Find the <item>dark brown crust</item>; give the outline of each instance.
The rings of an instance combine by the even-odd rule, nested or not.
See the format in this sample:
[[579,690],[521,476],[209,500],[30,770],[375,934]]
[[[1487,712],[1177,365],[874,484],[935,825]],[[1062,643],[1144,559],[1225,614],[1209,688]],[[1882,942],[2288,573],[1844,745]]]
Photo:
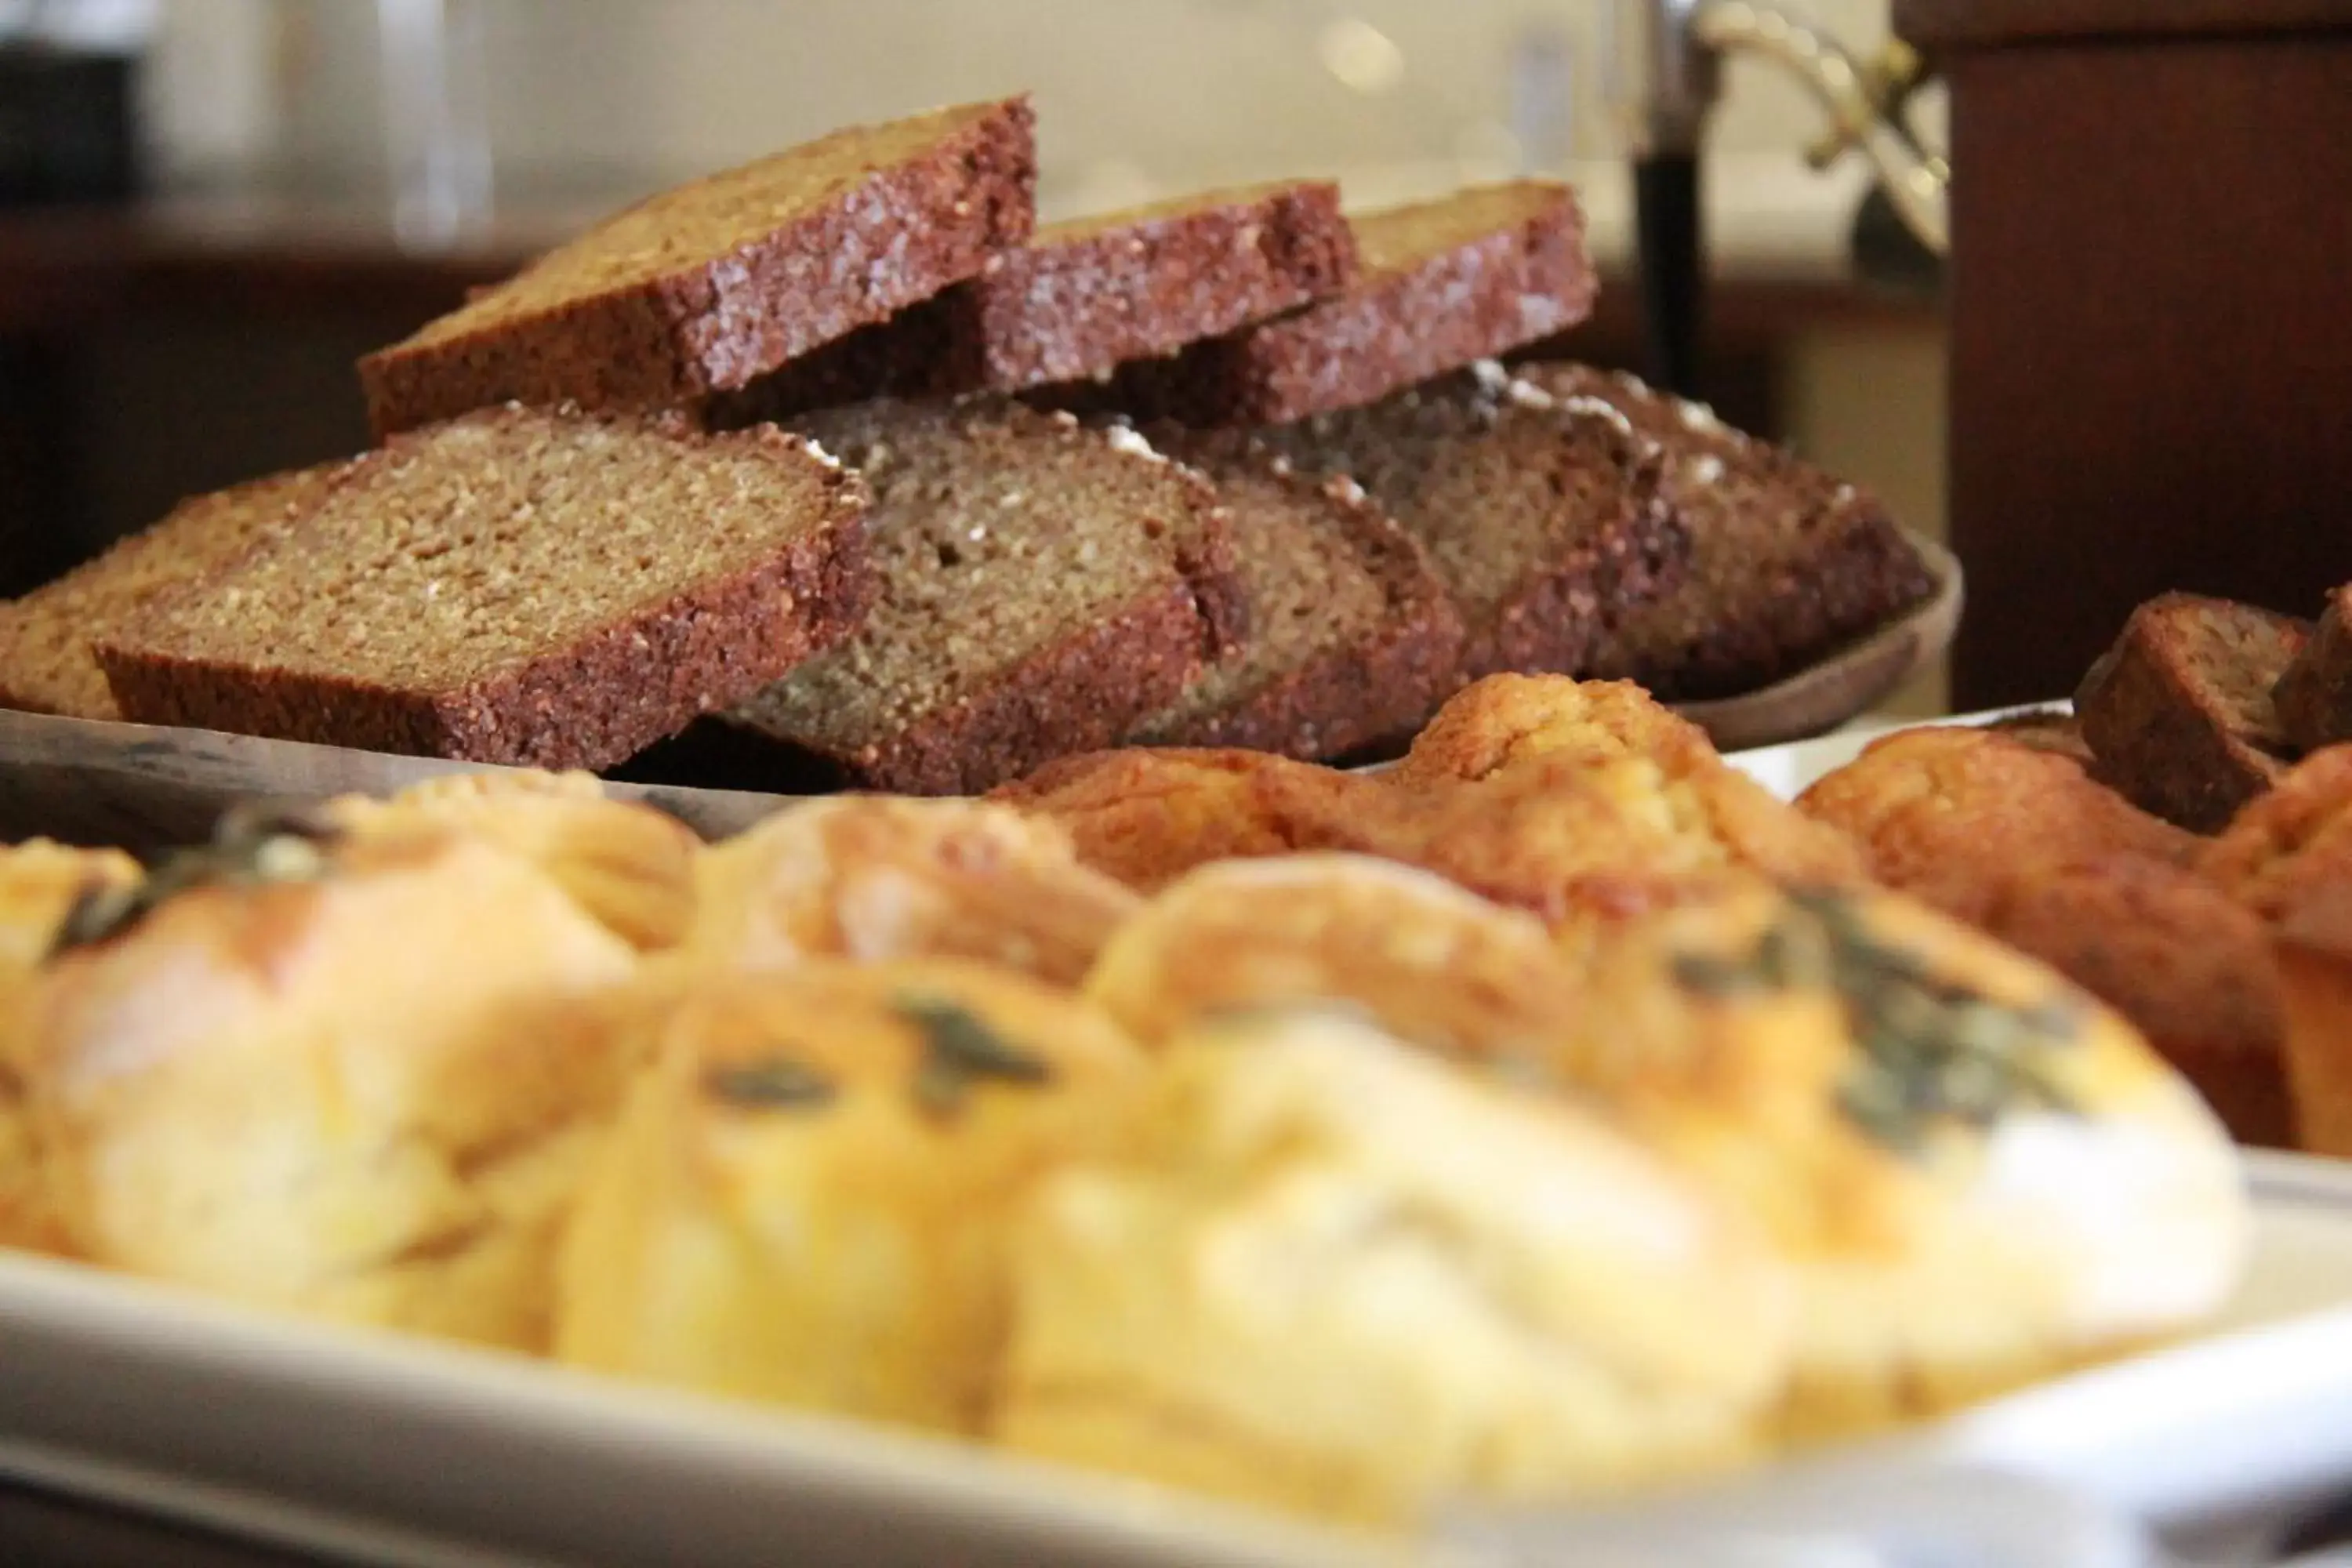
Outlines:
[[[2181,658],[2182,625],[2216,609],[2238,608],[2190,595],[2168,593],[2137,608],[2116,642],[2091,666],[2074,697],[2085,740],[2097,758],[2099,777],[2142,808],[2196,833],[2218,833],[2242,805],[2269,790],[2286,771],[2287,762],[2256,743]],[[2271,616],[2281,631],[2299,643],[2309,628],[2292,617]],[[2284,668],[2261,683],[2267,689]]]
[[100,643],[94,650],[127,721],[210,730],[405,754],[554,769],[597,769],[621,762],[715,707],[740,700],[858,627],[871,601],[861,483],[845,469],[825,476],[826,520],[767,563],[682,594],[654,611],[448,692],[403,690],[351,679]]
[[1042,230],[1031,245],[992,257],[982,275],[814,351],[736,393],[714,395],[707,416],[715,428],[884,396],[936,397],[985,391],[1009,392],[1106,374],[1127,360],[1161,354],[1330,295],[1354,279],[1358,257],[1335,184],[1313,182],[1265,191],[1208,193],[1198,208],[1152,213],[1062,242]]
[[2309,752],[2352,739],[2352,584],[2331,589],[2311,640],[2290,664],[2273,689],[2273,700],[2282,727],[2298,748]]
[[713,724],[735,733],[727,782],[745,788],[775,787],[779,780],[922,795],[979,795],[1067,754],[1110,748],[1143,716],[1172,701],[1202,666],[1202,619],[1191,592],[1180,586],[1137,600],[1124,611],[1022,661],[988,689],[852,754],[822,751],[764,730],[740,712],[719,716]]
[[[874,173],[828,203],[719,259],[635,286],[583,297],[562,308],[436,343],[408,342],[364,357],[358,367],[378,437],[510,399],[542,405],[569,401],[593,409],[641,409],[688,405],[710,392],[737,388],[789,360],[979,273],[991,256],[1026,238],[1033,226],[1035,170],[1032,113],[1025,99],[1013,99],[945,135],[924,155]],[[906,240],[888,266],[869,265],[877,247]]]
[[1366,272],[1340,297],[1264,324],[1193,345],[1171,359],[1129,363],[1106,390],[1069,389],[1073,406],[1102,398],[1139,416],[1166,417],[1196,426],[1288,423],[1314,414],[1371,403],[1405,385],[1502,353],[1573,325],[1589,312],[1598,284],[1584,250],[1582,216],[1572,196],[1561,186],[1557,199],[1520,222],[1406,266]]

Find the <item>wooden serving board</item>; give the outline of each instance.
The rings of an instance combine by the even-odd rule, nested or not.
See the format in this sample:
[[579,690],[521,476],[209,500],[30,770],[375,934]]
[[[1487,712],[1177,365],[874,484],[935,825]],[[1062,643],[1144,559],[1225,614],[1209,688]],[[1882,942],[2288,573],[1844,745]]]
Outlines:
[[[0,710],[0,843],[37,836],[145,851],[201,840],[230,805],[257,800],[310,801],[345,794],[385,795],[426,778],[465,772],[499,771],[486,766],[206,731],[101,722]],[[1706,728],[1725,752],[1780,743],[1822,733],[1865,711],[1948,646],[1960,614],[1962,594],[1959,566],[1947,552],[1920,541],[1940,584],[1935,597],[1911,614],[1822,663],[1767,689],[1735,699],[1684,706],[1680,710]],[[658,806],[712,839],[732,835],[789,803],[794,796],[661,784],[607,783],[614,795]]]

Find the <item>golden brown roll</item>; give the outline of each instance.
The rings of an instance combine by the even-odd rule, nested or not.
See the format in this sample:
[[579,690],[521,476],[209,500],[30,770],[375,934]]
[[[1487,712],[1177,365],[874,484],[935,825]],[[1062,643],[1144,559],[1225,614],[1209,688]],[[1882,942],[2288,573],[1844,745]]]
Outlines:
[[654,808],[607,797],[600,782],[589,773],[515,771],[452,774],[415,784],[384,800],[349,795],[329,803],[323,815],[354,833],[400,832],[415,827],[443,826],[482,836],[537,865],[592,915],[642,951],[664,949],[682,940],[693,914],[695,864],[701,842],[688,826]]
[[1113,938],[1087,982],[1087,993],[1140,1039],[1155,1042],[1205,1016],[1307,1002],[1330,1002],[1360,1010],[1402,1038],[1439,1049],[1486,1056],[1550,1037],[1577,1002],[1580,976],[1538,921],[1478,898],[1426,871],[1366,857],[1319,854],[1221,863],[1200,868],[1159,894]]
[[546,1338],[551,1248],[587,1148],[629,1065],[622,1002],[636,957],[531,863],[467,834],[413,833],[329,844],[258,829],[151,876],[139,900],[119,901],[45,971],[26,1031],[30,1106],[63,1220],[79,1250],[95,1261],[262,1305],[520,1348],[539,1348]]
[[71,911],[104,890],[129,888],[141,877],[137,862],[117,850],[83,850],[37,839],[0,848],[0,1246],[46,1251],[64,1251],[68,1245],[50,1202],[27,1110],[23,1051],[25,1020],[37,971]]
[[964,801],[843,796],[793,807],[703,854],[698,875],[699,910],[688,950],[692,963],[719,969],[771,970],[828,955],[866,961],[936,955],[982,960],[1072,985],[1083,977],[1108,935],[1139,903],[1135,894],[1107,876],[1080,864],[1067,834],[1049,820],[1033,819],[1007,806]]
[[1336,1013],[1296,1009],[1228,1020],[1179,1035],[1158,1063],[1140,1130],[1128,1146],[1052,1175],[1023,1211],[1013,1250],[1014,1322],[995,1438],[1013,1450],[1356,1522],[1407,1522],[1433,1501],[1467,1497],[1525,1499],[1616,1492],[1743,1458],[1785,1371],[1791,1300],[1786,1272],[1749,1226],[1692,1183],[1570,1102],[1528,1095]]
[[1633,926],[1610,945],[1574,1017],[1577,1046],[1551,1064],[1570,1084],[1600,1096],[1651,1147],[1759,1220],[1799,1273],[1801,1304],[1795,1377],[1783,1422],[1793,1436],[1835,1435],[1930,1412],[2199,1324],[2227,1301],[2247,1255],[2249,1216],[2233,1152],[2210,1110],[2117,1016],[2039,964],[1895,894],[1787,893],[1763,888]]
[[1139,1077],[1140,1054],[1109,1019],[1077,999],[1020,975],[948,960],[849,965],[816,960],[786,974],[722,980],[674,1012],[655,1063],[640,1079],[583,1192],[562,1256],[558,1356],[588,1367],[719,1393],[947,1430],[977,1430],[996,1384],[1006,1321],[1001,1228],[1009,1207],[1044,1170],[1124,1139],[1123,1102]]
[[1675,773],[1719,761],[1705,731],[1658,703],[1643,689],[1631,681],[1581,681],[1560,676],[1499,674],[1476,681],[1445,702],[1386,781],[1400,787],[1417,788],[1480,782],[1502,772],[1548,757],[1598,762],[1628,757],[1647,758]]

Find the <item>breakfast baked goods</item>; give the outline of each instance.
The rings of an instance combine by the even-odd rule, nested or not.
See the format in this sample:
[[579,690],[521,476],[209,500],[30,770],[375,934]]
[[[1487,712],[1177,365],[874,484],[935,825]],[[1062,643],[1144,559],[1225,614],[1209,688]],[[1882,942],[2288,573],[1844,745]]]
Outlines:
[[89,644],[97,631],[134,623],[151,607],[235,562],[300,517],[342,470],[339,463],[272,476],[184,501],[152,527],[118,542],[105,552],[18,599],[0,604],[0,707],[97,721],[119,721],[122,716]]
[[323,842],[257,821],[154,872],[134,895],[87,905],[43,975],[26,1029],[25,1069],[34,1126],[62,1220],[77,1251],[95,1261],[257,1305],[520,1349],[545,1346],[551,1249],[584,1157],[632,1060],[626,991],[636,956],[529,862],[473,836],[436,831]]
[[359,365],[372,421],[380,436],[509,401],[635,410],[679,406],[708,392],[729,389],[982,270],[991,256],[1026,238],[1034,224],[1034,153],[1032,114],[1024,98],[946,109],[887,124],[851,128],[724,173],[670,189],[614,215],[400,343],[367,356]]
[[2038,751],[2052,752],[2072,761],[2095,777],[2096,760],[2082,732],[2081,723],[2069,708],[2036,710],[2011,714],[1982,726],[1988,731]]
[[1524,1051],[1559,1028],[1561,1015],[1576,1005],[1578,974],[1538,921],[1476,897],[1426,871],[1371,858],[1335,854],[1301,854],[1205,865],[1159,892],[1108,943],[1087,983],[1087,993],[1139,1039],[1160,1041],[1204,1018],[1311,1002],[1359,1011],[1401,1039],[1434,1049],[1479,1058]]
[[1339,188],[1328,182],[1286,182],[1201,193],[1145,206],[1039,226],[1026,244],[991,256],[981,273],[883,322],[860,329],[711,404],[715,418],[772,417],[885,395],[938,396],[987,390],[1009,392],[1105,374],[1125,361],[1160,355],[1323,298],[1349,282],[1356,271],[1355,238],[1340,211]]
[[2294,657],[2273,688],[2273,702],[2281,729],[2297,749],[2310,751],[2352,740],[2352,584],[2331,589],[2311,637]]
[[507,407],[415,432],[361,458],[290,530],[136,626],[104,627],[97,656],[127,719],[383,751],[562,769],[614,764],[709,710],[740,700],[857,626],[867,597],[862,485],[814,447],[769,427],[725,437],[688,435],[665,422]]
[[1689,565],[1673,588],[1619,619],[1588,665],[1592,675],[1628,678],[1670,701],[1716,699],[1754,690],[1819,661],[1836,647],[1894,619],[1932,595],[1936,583],[1920,555],[1875,499],[1778,447],[1731,429],[1702,405],[1654,391],[1633,376],[1570,363],[1516,364],[1515,374],[1565,402],[1589,400],[1619,412],[1665,453],[1664,483],[1692,541]]
[[1079,863],[1068,835],[1051,821],[1024,816],[1008,806],[977,802],[845,796],[796,805],[704,852],[698,863],[697,912],[687,954],[698,966],[742,971],[785,969],[826,956],[867,961],[949,956],[982,962],[1073,986],[1089,971],[1102,945],[1139,902],[1122,884]]
[[1204,673],[1174,704],[1147,718],[1128,739],[1145,745],[1248,748],[1309,759],[1337,757],[1416,727],[1455,681],[1463,633],[1459,616],[1423,549],[1412,536],[1370,504],[1350,479],[1308,480],[1248,440],[1195,440],[1163,427],[1150,437],[1209,476],[1230,516],[1235,571],[1248,602],[1250,632],[1239,654]]
[[2310,635],[2307,623],[2235,602],[2168,593],[2137,608],[2116,644],[2091,667],[2075,696],[2075,708],[2103,778],[2141,806],[2197,833],[2217,833],[2242,805],[2273,785],[2285,770],[2291,748],[2273,700],[2272,691]]
[[1123,1138],[1122,1101],[1141,1058],[1118,1030],[1086,1004],[1021,976],[936,961],[858,966],[817,963],[788,974],[743,979],[701,991],[676,1011],[587,1182],[563,1248],[557,1355],[575,1364],[719,1393],[968,1434],[986,1419],[1007,1327],[1003,1230],[1023,1192],[1052,1166]]
[[1218,859],[1280,855],[1303,846],[1302,834],[1337,809],[1331,802],[1354,796],[1364,784],[1340,773],[1270,753],[1235,749],[1131,748],[1064,757],[991,793],[991,798],[1053,821],[1068,832],[1083,862],[1135,889],[1150,893],[1200,866]]
[[1469,679],[1501,670],[1580,672],[1591,662],[1610,625],[1673,584],[1688,552],[1688,536],[1659,489],[1659,451],[1614,412],[1559,401],[1488,362],[1473,369],[1395,394],[1379,403],[1263,432],[1264,439],[1303,471],[1344,474],[1423,544],[1465,625],[1462,671]]
[[1374,402],[1402,388],[1563,331],[1588,314],[1598,284],[1583,247],[1583,217],[1569,187],[1538,180],[1466,189],[1446,197],[1353,216],[1360,267],[1353,282],[1337,296],[1269,321],[1192,345],[1171,358],[1130,363],[1106,389],[1111,402],[1139,417],[1170,417],[1196,426],[1287,423],[1311,415]]
[[338,796],[322,809],[323,817],[352,835],[402,834],[434,825],[481,837],[533,863],[593,918],[641,951],[665,950],[682,941],[696,912],[695,886],[701,840],[684,823],[651,807],[608,797],[593,774],[509,772],[460,773],[418,783],[381,800],[365,796]]
[[867,521],[877,586],[872,615],[856,637],[724,714],[711,742],[739,753],[727,766],[756,787],[845,785],[917,795],[978,794],[1059,755],[1107,746],[1173,700],[1214,658],[1231,650],[1247,624],[1224,518],[1206,480],[1158,454],[1132,432],[1101,431],[992,399],[950,405],[882,402],[812,416],[799,425],[865,475],[876,499]]
[[1429,788],[1484,781],[1497,773],[1553,755],[1595,761],[1645,756],[1677,771],[1714,764],[1718,755],[1704,731],[1664,707],[1639,686],[1628,681],[1578,680],[1568,677],[1504,673],[1484,677],[1450,698],[1414,739],[1406,755],[1381,777],[1384,784],[1402,788]]
[[1611,944],[1570,1017],[1577,1043],[1550,1064],[1570,1086],[1598,1096],[1636,1137],[1762,1225],[1800,1279],[1799,1337],[1780,1426],[1799,1439],[1832,1436],[1934,1412],[2062,1368],[2189,1330],[2220,1308],[2238,1283],[2251,1221],[2237,1161],[2212,1114],[2117,1016],[2042,966],[1896,894],[1784,892],[1758,887],[1630,926]]
[[1717,1467],[1743,1454],[1786,1365],[1788,1279],[1750,1229],[1693,1183],[1570,1101],[1525,1096],[1345,1017],[1307,1009],[1276,1011],[1190,1031],[1169,1045],[1132,1142],[1055,1173],[1024,1208],[1013,1237],[1013,1322],[993,1437],[1015,1451],[1360,1523],[1410,1524],[1441,1502],[1607,1495]]

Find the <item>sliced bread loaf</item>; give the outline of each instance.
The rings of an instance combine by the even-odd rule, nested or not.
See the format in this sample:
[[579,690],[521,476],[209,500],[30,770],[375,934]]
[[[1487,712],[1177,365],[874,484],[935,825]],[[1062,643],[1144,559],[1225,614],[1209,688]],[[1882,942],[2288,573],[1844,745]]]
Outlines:
[[1041,226],[1027,245],[992,256],[983,272],[883,322],[859,330],[735,392],[713,397],[713,423],[788,415],[887,395],[939,396],[989,390],[1007,392],[1103,374],[1125,361],[1158,355],[1326,297],[1346,285],[1356,273],[1356,246],[1333,184],[1286,183],[1203,193],[1140,208]]
[[1622,617],[1596,651],[1591,674],[1633,680],[1666,700],[1705,700],[1753,691],[1819,660],[1843,644],[1880,626],[1932,595],[1936,582],[1917,552],[1874,498],[1781,449],[1726,426],[1702,405],[1654,391],[1633,377],[1567,363],[1515,366],[1515,373],[1572,405],[1580,398],[1614,409],[1665,453],[1664,483],[1691,537],[1691,567],[1678,587]]
[[0,605],[0,707],[97,721],[116,721],[122,716],[90,647],[92,637],[131,626],[153,606],[231,564],[299,518],[342,470],[342,464],[278,474],[184,502],[155,525],[120,542],[100,555],[18,600]]
[[769,427],[721,437],[686,434],[672,421],[507,406],[415,432],[359,459],[293,526],[200,587],[100,640],[96,654],[127,719],[383,751],[564,770],[613,764],[710,710],[744,698],[857,625],[867,596],[860,482],[818,449]]
[[1307,472],[1347,475],[1422,543],[1465,624],[1462,674],[1469,679],[1498,672],[1583,673],[1615,624],[1672,586],[1687,559],[1688,536],[1659,490],[1660,453],[1612,408],[1559,400],[1489,363],[1363,406],[1262,431],[1265,443]]
[[2293,749],[2273,702],[2272,690],[2311,634],[2308,623],[2242,604],[2177,592],[2161,595],[2137,608],[2117,641],[2090,668],[2074,698],[2084,735],[2097,761],[2098,777],[2149,812],[2197,833],[2219,832],[2243,804],[2267,791],[2285,773]]
[[702,728],[700,766],[742,784],[803,790],[845,785],[917,795],[977,794],[1066,753],[1108,746],[1177,698],[1211,661],[1236,646],[1246,621],[1224,517],[1206,479],[1160,455],[1132,431],[1083,428],[1076,419],[983,397],[954,404],[880,402],[810,416],[801,425],[866,476],[876,498],[868,526],[877,585],[872,616],[856,637]]
[[2273,693],[2282,729],[2299,750],[2309,752],[2352,740],[2352,584],[2331,589],[2313,636],[2283,673]]
[[1202,675],[1177,702],[1147,719],[1129,738],[1135,743],[1194,748],[1248,748],[1312,760],[1333,757],[1419,727],[1456,681],[1462,631],[1460,618],[1421,544],[1345,478],[1308,479],[1238,432],[1204,437],[1161,426],[1150,438],[1209,476],[1231,518],[1236,568],[1248,601],[1249,635],[1241,654]]
[[1583,244],[1583,219],[1568,186],[1526,181],[1465,191],[1446,198],[1357,216],[1353,221],[1360,266],[1354,283],[1333,299],[1254,327],[1191,346],[1173,358],[1129,363],[1099,397],[1135,415],[1202,426],[1280,423],[1373,402],[1396,390],[1562,331],[1588,314],[1597,286]]
[[360,368],[373,421],[381,435],[509,400],[601,408],[654,408],[684,404],[711,391],[729,389],[981,271],[990,256],[1027,237],[1034,222],[1034,153],[1031,110],[1021,99],[949,109],[884,125],[854,128],[661,194],[614,216],[400,343],[362,359]]

